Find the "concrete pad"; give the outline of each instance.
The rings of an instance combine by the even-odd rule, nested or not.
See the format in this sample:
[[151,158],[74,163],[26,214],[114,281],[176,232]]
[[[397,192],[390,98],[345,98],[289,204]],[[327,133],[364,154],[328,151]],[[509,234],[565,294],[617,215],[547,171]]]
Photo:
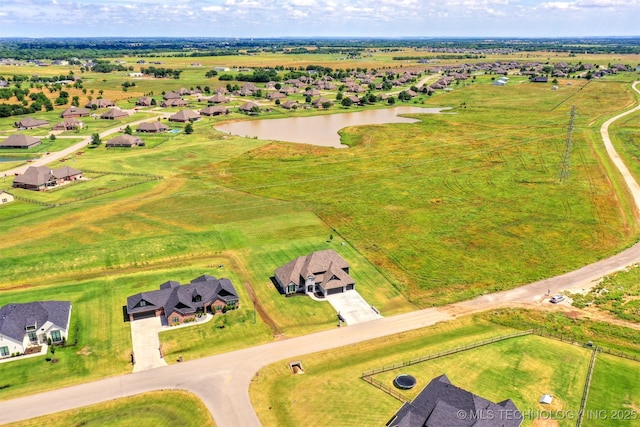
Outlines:
[[162,329],[161,317],[150,318],[137,320],[130,322],[131,326],[132,339],[135,362],[133,372],[138,372],[167,365],[164,359],[160,354],[160,343],[158,334]]
[[383,317],[372,309],[370,305],[364,299],[356,290],[350,290],[337,294],[329,295],[326,298],[334,308],[342,317],[348,325],[351,325],[381,318]]

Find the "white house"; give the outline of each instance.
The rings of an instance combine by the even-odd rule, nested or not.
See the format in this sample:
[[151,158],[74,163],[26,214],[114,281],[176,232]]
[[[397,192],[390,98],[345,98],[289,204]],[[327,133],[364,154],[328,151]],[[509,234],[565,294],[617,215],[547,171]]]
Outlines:
[[69,301],[42,301],[19,304],[9,304],[0,308],[0,358],[9,357],[16,354],[23,354],[27,348],[45,344],[50,338],[53,344],[68,339],[68,335],[72,305]]
[[14,196],[11,194],[4,191],[0,190],[0,205],[12,202],[14,201]]

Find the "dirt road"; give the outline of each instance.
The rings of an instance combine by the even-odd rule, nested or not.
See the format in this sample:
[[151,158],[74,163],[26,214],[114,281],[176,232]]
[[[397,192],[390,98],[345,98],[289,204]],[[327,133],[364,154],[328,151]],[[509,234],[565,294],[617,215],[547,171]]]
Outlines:
[[[282,360],[286,361],[304,354],[341,347],[363,341],[433,325],[438,322],[449,320],[457,316],[522,303],[538,302],[549,291],[555,293],[565,290],[589,288],[597,280],[603,276],[640,261],[640,243],[608,259],[600,261],[564,275],[536,282],[513,290],[483,296],[467,301],[440,308],[431,308],[304,336],[274,342],[241,350],[123,376],[116,377],[7,401],[0,403],[0,424],[74,408],[159,389],[185,389],[198,395],[210,410],[218,426],[244,427],[261,426],[250,402],[248,390],[252,379],[261,368],[271,363]],[[619,168],[633,194],[637,206],[640,199],[640,187],[621,161],[612,146],[608,134],[608,125],[628,114],[640,110],[639,106],[607,121],[602,127],[602,135],[607,151]],[[638,92],[637,81],[633,87]]]

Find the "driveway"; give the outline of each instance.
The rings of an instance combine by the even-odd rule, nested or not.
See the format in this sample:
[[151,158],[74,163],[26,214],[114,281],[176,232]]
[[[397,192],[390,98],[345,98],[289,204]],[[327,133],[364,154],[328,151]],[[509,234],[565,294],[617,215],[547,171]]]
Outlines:
[[325,298],[334,308],[337,312],[344,320],[348,325],[352,325],[372,320],[381,318],[382,316],[372,309],[371,305],[355,290],[350,290],[337,294],[329,295]]
[[162,329],[161,317],[150,318],[137,320],[130,322],[134,355],[135,357],[135,362],[133,370],[134,373],[167,365],[164,359],[160,354],[160,343],[158,334]]

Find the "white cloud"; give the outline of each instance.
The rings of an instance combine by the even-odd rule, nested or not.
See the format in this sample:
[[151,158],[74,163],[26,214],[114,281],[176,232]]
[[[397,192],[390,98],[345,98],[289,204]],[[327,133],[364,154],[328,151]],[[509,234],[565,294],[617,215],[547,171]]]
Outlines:
[[223,11],[225,9],[221,6],[206,6],[201,8],[201,10],[207,12],[213,12],[215,13]]

